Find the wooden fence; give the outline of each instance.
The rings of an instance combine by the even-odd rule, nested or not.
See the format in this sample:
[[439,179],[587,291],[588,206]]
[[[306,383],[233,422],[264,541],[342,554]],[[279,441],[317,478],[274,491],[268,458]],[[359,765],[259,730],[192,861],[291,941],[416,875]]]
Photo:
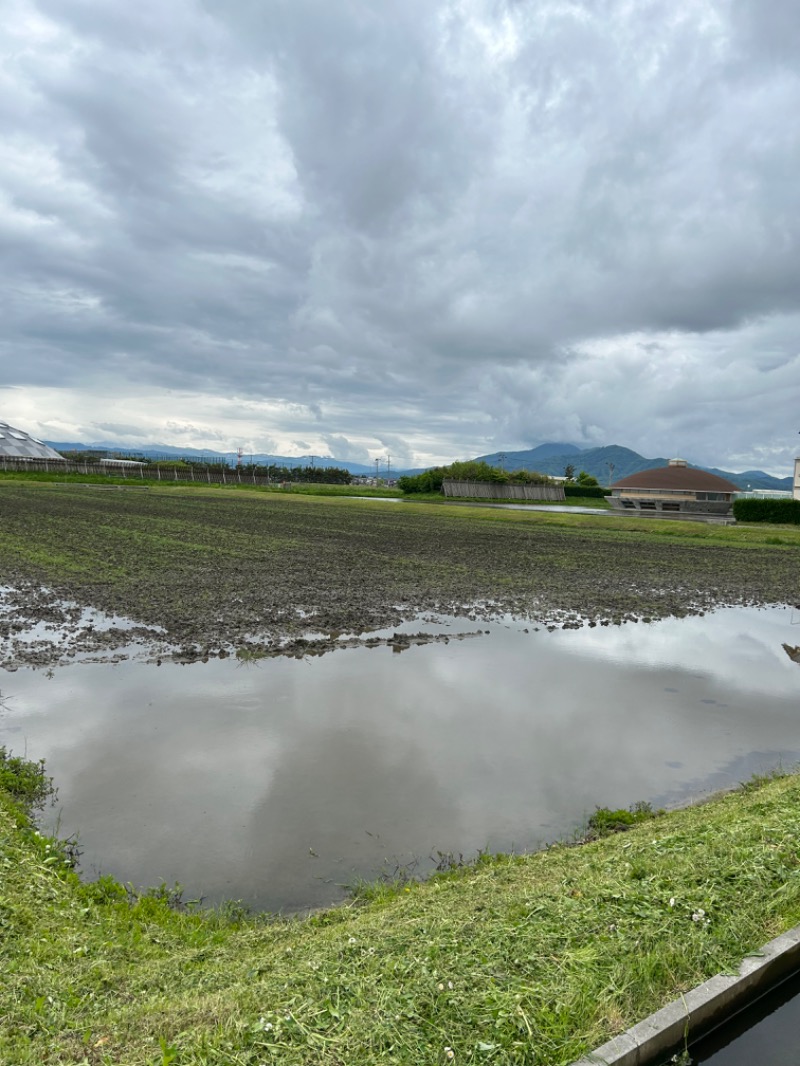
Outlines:
[[446,497],[461,497],[485,499],[495,499],[551,501],[563,501],[565,497],[563,485],[513,484],[445,479],[443,483],[443,490]]

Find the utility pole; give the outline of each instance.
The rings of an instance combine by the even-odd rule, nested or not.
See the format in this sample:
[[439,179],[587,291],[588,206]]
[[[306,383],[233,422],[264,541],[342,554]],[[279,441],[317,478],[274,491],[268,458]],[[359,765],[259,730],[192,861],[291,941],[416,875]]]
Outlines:
[[390,480],[391,475],[390,474],[390,456],[387,452],[386,460],[387,470],[387,481]]
[[501,468],[504,472],[505,468],[504,464],[507,458],[506,453],[499,453],[498,457],[500,462]]
[[380,458],[376,458],[375,461],[376,470],[375,475],[375,477],[376,483],[379,479],[379,470]]

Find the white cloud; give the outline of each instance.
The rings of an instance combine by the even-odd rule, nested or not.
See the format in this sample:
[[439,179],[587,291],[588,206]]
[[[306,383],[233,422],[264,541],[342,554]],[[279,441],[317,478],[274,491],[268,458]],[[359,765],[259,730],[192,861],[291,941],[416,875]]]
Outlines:
[[0,167],[0,358],[15,400],[2,414],[37,433],[50,420],[84,439],[102,422],[136,427],[132,437],[203,447],[270,441],[276,451],[297,440],[322,454],[336,446],[372,460],[388,452],[414,465],[556,439],[585,444],[622,443],[652,456],[680,450],[695,462],[788,472],[796,437],[800,252],[800,142],[791,117],[800,110],[800,80],[790,44],[800,38],[796,6],[777,0],[766,15],[752,0],[542,3],[531,7],[504,0],[447,0],[338,5],[306,0],[292,4],[214,3],[137,4],[13,0],[0,28],[0,118],[8,135]]

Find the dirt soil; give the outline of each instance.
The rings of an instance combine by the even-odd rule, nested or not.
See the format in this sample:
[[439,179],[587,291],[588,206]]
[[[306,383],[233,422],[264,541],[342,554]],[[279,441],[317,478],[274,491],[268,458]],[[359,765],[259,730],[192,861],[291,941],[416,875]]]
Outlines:
[[727,546],[603,528],[599,522],[572,529],[506,514],[329,498],[201,494],[196,492],[5,483],[0,490],[0,667],[13,670],[21,665],[47,667],[85,657],[117,660],[135,654],[191,660],[210,656],[319,653],[347,642],[388,642],[399,649],[424,635],[363,636],[428,613],[459,615],[475,622],[510,613],[537,626],[605,625],[701,612],[722,604],[787,603],[797,592],[797,550]]

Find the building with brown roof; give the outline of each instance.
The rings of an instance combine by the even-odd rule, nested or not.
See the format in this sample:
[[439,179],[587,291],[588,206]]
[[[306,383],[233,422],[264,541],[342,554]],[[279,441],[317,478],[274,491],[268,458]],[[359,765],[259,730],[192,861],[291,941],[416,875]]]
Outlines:
[[623,510],[647,513],[658,512],[680,512],[697,514],[725,515],[730,512],[735,494],[739,491],[735,484],[709,472],[689,467],[685,459],[672,459],[668,466],[650,469],[626,477],[611,485],[612,494],[609,500],[613,507]]

